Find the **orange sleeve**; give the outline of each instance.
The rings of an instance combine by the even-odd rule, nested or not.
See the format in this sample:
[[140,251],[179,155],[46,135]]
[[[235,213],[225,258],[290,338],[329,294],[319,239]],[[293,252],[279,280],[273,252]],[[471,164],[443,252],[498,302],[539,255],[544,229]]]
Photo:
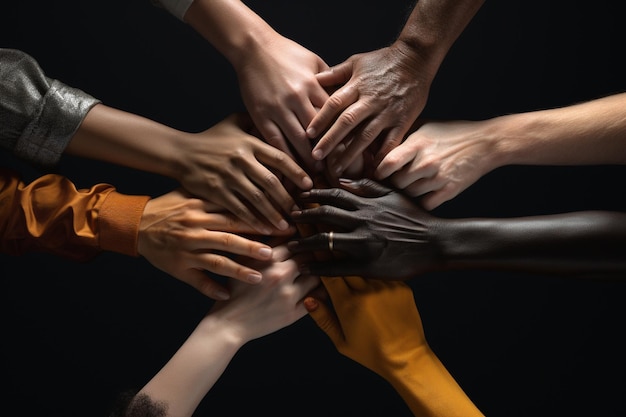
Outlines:
[[97,184],[88,189],[77,189],[69,179],[60,175],[50,174],[40,177],[28,184],[24,183],[16,172],[0,169],[0,251],[13,255],[19,255],[29,252],[45,252],[78,261],[88,260],[105,249],[137,257],[137,236],[142,213],[149,196],[129,196],[118,193],[113,186],[106,184]]

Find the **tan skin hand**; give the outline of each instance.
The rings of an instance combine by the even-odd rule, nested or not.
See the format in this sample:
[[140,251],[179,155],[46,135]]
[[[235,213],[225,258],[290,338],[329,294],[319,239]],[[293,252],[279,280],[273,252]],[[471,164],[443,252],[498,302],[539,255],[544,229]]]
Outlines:
[[328,98],[327,92],[318,82],[315,74],[328,68],[327,64],[317,55],[287,38],[276,35],[259,54],[253,48],[236,68],[242,97],[247,109],[260,132],[267,142],[286,153],[296,160],[302,161],[309,171],[313,172],[315,162],[311,155],[312,145],[305,132],[305,128]]
[[[139,233],[138,252],[157,268],[190,285],[208,297],[219,300],[228,298],[228,289],[208,276],[205,271],[236,279],[251,284],[257,283],[262,279],[259,270],[249,267],[232,259],[232,255],[259,260],[269,260],[272,255],[271,247],[261,242],[245,238],[240,234],[252,234],[256,231],[239,219],[214,204],[192,197],[186,191],[179,189],[148,201],[141,219]],[[295,233],[295,229],[291,228],[278,234],[289,235]]]
[[404,136],[425,105],[430,88],[431,76],[427,71],[418,71],[420,64],[414,55],[409,55],[397,44],[374,51],[354,55],[344,62],[318,75],[319,82],[326,87],[341,85],[330,97],[308,127],[307,134],[312,138],[321,137],[313,150],[314,158],[320,160],[335,151],[339,143],[345,143],[348,147],[329,169],[338,176],[361,153],[377,140],[377,162],[387,153],[401,142]]
[[[282,176],[304,191],[312,186],[312,180],[296,162],[286,154],[256,137],[246,133],[250,121],[243,115],[235,114],[204,131],[195,135],[198,140],[183,142],[191,147],[184,152],[188,159],[181,167],[189,171],[183,173],[181,181],[187,189],[216,203],[228,210],[263,234],[269,234],[272,227],[282,231],[289,228],[284,216],[294,204],[294,200],[284,186]],[[262,221],[261,216],[268,221]]]
[[465,121],[452,121],[448,122],[427,122],[410,134],[403,143],[388,153],[375,170],[375,178],[381,180],[388,177],[393,185],[413,197],[423,196],[421,203],[425,209],[430,210],[455,197],[492,169],[491,156],[495,154],[493,142],[477,129],[481,122]]

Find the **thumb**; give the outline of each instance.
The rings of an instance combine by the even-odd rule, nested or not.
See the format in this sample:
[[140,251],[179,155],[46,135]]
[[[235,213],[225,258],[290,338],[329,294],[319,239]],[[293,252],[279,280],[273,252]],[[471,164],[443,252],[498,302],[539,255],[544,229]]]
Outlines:
[[320,329],[326,333],[336,347],[340,346],[343,342],[344,338],[342,329],[334,312],[329,306],[312,297],[306,297],[303,302],[307,310]]

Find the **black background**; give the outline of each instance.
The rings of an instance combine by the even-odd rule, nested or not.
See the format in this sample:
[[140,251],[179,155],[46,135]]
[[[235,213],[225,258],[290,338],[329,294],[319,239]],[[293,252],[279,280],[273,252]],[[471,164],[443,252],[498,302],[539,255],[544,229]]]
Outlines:
[[[427,274],[411,281],[430,345],[474,402],[487,416],[626,416],[626,345],[624,338],[626,283],[483,271]],[[37,253],[16,258],[1,255],[3,376],[2,408],[18,410],[11,415],[38,416],[104,416],[118,392],[145,384],[175,351],[212,303],[192,289],[152,267],[146,260],[107,253],[84,265]],[[189,27],[146,0],[70,1],[5,2],[0,11],[0,46],[21,49],[35,57],[48,75],[87,92],[111,106],[133,112],[186,131],[204,130],[242,107],[234,72],[226,60]],[[424,115],[433,118],[481,119],[503,114],[566,105],[626,90],[624,57],[626,31],[617,1],[487,1],[455,44],[437,75]],[[198,416],[246,415],[252,412],[277,416],[410,416],[402,400],[382,379],[337,353],[331,343],[307,316],[294,325],[244,346],[197,411]],[[466,191],[434,212],[442,216],[516,216],[588,209],[626,210],[624,187],[626,166],[580,167],[505,167],[488,174]],[[281,34],[302,44],[333,65],[353,54],[381,47],[393,40],[406,17],[411,1],[246,1]],[[64,157],[58,169],[82,187],[103,181],[116,185],[121,192],[158,195],[176,186],[171,180],[109,164]],[[2,163],[21,169],[26,179],[42,173],[2,152]]]

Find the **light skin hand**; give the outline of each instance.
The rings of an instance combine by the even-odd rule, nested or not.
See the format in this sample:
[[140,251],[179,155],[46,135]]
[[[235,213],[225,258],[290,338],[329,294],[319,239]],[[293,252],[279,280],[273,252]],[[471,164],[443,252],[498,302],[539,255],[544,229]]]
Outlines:
[[485,123],[470,121],[450,121],[448,122],[426,122],[414,132],[409,135],[405,141],[386,155],[377,167],[374,174],[376,179],[381,180],[388,178],[394,186],[413,197],[423,196],[421,202],[425,209],[430,210],[455,197],[474,183],[485,174],[494,169],[495,143],[480,128]]
[[293,323],[308,313],[302,301],[320,284],[319,277],[310,275],[301,275],[299,271],[300,256],[293,256],[284,243],[273,247],[272,259],[268,261],[246,261],[250,266],[262,271],[263,277],[262,283],[253,287],[234,281],[230,281],[231,300],[216,303],[209,313],[215,319],[228,324],[236,334],[242,345],[254,339],[264,336]]
[[126,415],[148,415],[151,410],[158,410],[163,416],[191,417],[199,404],[221,376],[239,349],[249,341],[267,335],[292,324],[307,314],[303,301],[304,297],[312,293],[319,284],[319,277],[299,275],[297,259],[291,256],[285,246],[275,242],[271,260],[261,261],[251,261],[254,268],[262,272],[264,278],[259,285],[251,286],[236,280],[228,281],[232,297],[227,301],[218,301],[204,317],[185,342],[165,365],[141,390]]
[[339,176],[346,167],[350,165],[359,154],[376,141],[376,162],[380,161],[384,155],[399,144],[408,130],[425,106],[431,83],[431,75],[426,71],[420,71],[421,64],[416,56],[407,53],[397,44],[371,52],[354,55],[344,62],[318,74],[318,81],[325,87],[341,85],[331,96],[308,126],[307,133],[311,139],[322,135],[313,150],[313,157],[317,160],[321,160],[336,150],[340,143],[346,144],[346,149],[330,168],[331,172]]
[[[210,298],[221,300],[230,297],[227,288],[208,276],[205,271],[214,273],[250,284],[258,283],[262,277],[261,272],[234,260],[226,254],[261,260],[269,260],[272,256],[272,248],[266,244],[238,235],[255,233],[254,229],[239,219],[214,204],[192,197],[184,189],[179,189],[148,201],[140,222],[138,244],[138,252],[157,268],[188,284]],[[291,228],[280,233],[287,235],[294,233],[295,229]]]
[[[185,157],[179,164],[183,172],[181,181],[186,189],[227,209],[263,234],[270,234],[271,227],[287,231],[288,225],[282,213],[288,213],[295,202],[284,186],[281,175],[302,190],[310,189],[313,181],[300,166],[288,155],[247,132],[251,125],[248,118],[242,114],[234,114],[209,129],[195,135],[195,140],[184,141],[180,143]],[[268,221],[266,222],[259,218],[257,211]]]
[[252,48],[235,66],[243,100],[255,124],[267,142],[303,163],[309,171],[313,173],[315,162],[311,155],[312,145],[306,134],[305,129],[328,98],[326,90],[321,86],[316,77],[317,73],[328,68],[327,64],[317,55],[289,39],[276,34],[265,44],[263,49]]

